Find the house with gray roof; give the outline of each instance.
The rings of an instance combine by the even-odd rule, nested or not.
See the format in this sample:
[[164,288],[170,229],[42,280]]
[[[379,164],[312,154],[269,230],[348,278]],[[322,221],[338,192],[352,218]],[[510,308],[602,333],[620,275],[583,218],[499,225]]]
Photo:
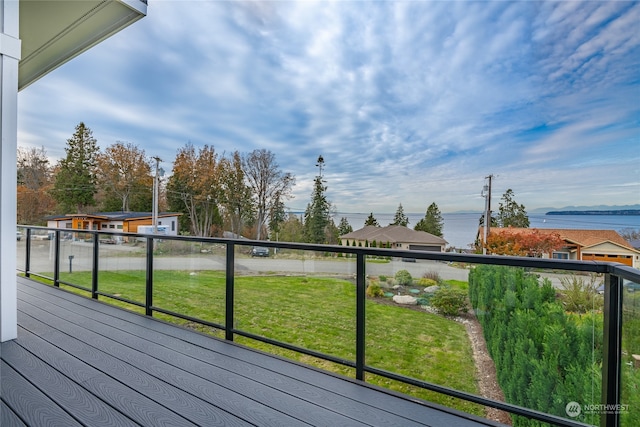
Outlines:
[[342,246],[370,246],[381,247],[386,246],[395,249],[429,251],[444,252],[447,241],[442,238],[426,232],[413,230],[404,226],[394,225],[390,225],[385,227],[367,226],[347,234],[340,236]]

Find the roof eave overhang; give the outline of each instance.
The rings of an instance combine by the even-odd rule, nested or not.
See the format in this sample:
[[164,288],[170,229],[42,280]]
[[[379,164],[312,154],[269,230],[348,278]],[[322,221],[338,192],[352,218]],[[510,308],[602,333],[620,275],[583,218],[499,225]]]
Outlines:
[[120,31],[145,16],[147,8],[146,0],[86,0],[82,1],[64,0],[20,0],[20,26],[19,30],[22,47],[21,58],[19,65],[18,88],[22,90],[40,78],[114,34]]

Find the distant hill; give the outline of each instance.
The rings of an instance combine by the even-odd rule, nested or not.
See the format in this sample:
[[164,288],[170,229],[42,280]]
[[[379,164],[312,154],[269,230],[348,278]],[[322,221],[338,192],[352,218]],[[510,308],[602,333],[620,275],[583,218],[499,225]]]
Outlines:
[[554,211],[546,212],[546,215],[622,215],[627,216],[636,215],[640,215],[640,209],[625,209],[623,210],[588,210],[566,211]]
[[604,205],[582,206],[568,206],[560,208],[554,207],[546,207],[534,209],[527,213],[532,213],[545,214],[549,212],[566,212],[571,211],[571,212],[594,211],[603,211],[640,210],[640,204],[635,204],[633,205],[626,205],[622,206],[618,205]]

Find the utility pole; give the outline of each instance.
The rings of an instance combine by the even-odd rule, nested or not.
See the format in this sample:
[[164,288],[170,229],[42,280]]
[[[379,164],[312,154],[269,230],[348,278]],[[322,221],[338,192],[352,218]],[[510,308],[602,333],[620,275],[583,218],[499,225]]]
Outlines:
[[484,224],[483,243],[483,254],[487,255],[486,254],[486,245],[490,230],[491,222],[491,191],[492,181],[493,175],[491,174],[484,178],[489,181],[484,185],[481,195],[485,198]]
[[159,190],[158,192],[159,182],[159,164],[161,160],[158,156],[154,157],[156,162],[154,183],[153,190],[153,199],[152,214],[152,218],[153,234],[157,234],[158,212],[158,196]]

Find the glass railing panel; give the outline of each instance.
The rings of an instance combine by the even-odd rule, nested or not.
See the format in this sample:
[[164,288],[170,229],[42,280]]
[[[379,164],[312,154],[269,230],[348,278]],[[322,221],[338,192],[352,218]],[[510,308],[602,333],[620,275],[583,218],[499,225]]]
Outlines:
[[[601,403],[601,385],[603,325],[603,276],[599,275],[560,271],[546,272],[502,266],[476,266],[469,271],[469,291],[470,301],[483,332],[482,337],[495,369],[497,382],[506,402],[556,416],[593,425],[600,424],[600,413],[595,408]],[[528,419],[513,415],[513,425],[530,425]],[[488,374],[489,370],[476,369],[479,380]]]
[[[30,243],[31,249],[30,272],[34,274],[34,279],[42,281],[51,285],[54,276],[55,256],[55,242],[50,238],[54,235],[44,230],[31,229],[31,239]],[[27,233],[25,229],[19,245],[19,257],[24,257],[24,251],[26,247],[26,243]],[[24,261],[21,262],[24,266]],[[49,279],[42,279],[44,277]]]
[[16,268],[20,271],[24,271],[26,268],[26,258],[25,254],[26,250],[26,243],[27,229],[23,227],[17,227],[16,236]]
[[[419,380],[478,395],[480,394],[478,387],[474,354],[467,328],[470,316],[463,313],[467,310],[455,310],[445,315],[438,312],[434,306],[434,297],[440,289],[449,289],[451,294],[455,294],[463,305],[467,303],[468,273],[466,266],[455,266],[442,262],[409,258],[368,257],[366,265],[367,280],[366,329],[366,364],[371,367],[397,373]],[[478,405],[379,376],[367,374],[367,381],[440,404],[483,416],[483,408]]]
[[114,305],[138,312],[144,313],[145,294],[146,274],[146,239],[126,235],[98,234],[98,292],[107,295],[100,295],[99,299]]
[[[83,295],[88,297],[91,287],[91,281],[93,266],[93,234],[82,232],[64,232],[60,231],[60,250],[58,262],[60,287]],[[40,239],[32,240],[32,259],[31,263],[33,271],[34,260],[36,261],[39,259],[33,251],[34,247],[34,242],[40,242]],[[47,242],[50,251],[53,257],[55,241],[51,240]]]
[[[209,241],[203,242],[164,238],[156,242],[154,250],[153,293],[153,306],[198,319],[211,324],[223,326],[225,322],[226,245]],[[192,328],[202,332],[220,336],[220,329],[200,323],[156,312],[154,316]]]
[[[355,260],[344,258],[332,253],[268,248],[245,246],[238,246],[235,258],[235,329],[336,358],[355,362],[356,322],[356,311]],[[267,349],[272,352],[343,373],[353,375],[352,369],[329,363],[313,357],[281,349],[238,336],[237,341],[256,347]]]
[[621,400],[621,407],[612,409],[620,411],[621,427],[632,427],[640,425],[640,283],[633,282],[624,280],[623,290],[622,349]]

